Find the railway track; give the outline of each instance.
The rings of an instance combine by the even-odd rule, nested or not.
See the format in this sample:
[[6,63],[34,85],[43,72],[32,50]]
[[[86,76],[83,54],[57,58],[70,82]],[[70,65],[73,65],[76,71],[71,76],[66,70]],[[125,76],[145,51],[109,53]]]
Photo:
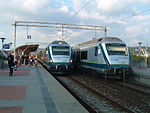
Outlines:
[[[81,99],[80,96],[75,93],[69,86],[68,88],[68,84],[67,84],[61,79],[60,78],[62,77],[58,76],[60,77],[56,76],[58,77],[54,76],[55,79],[64,87],[78,100],[89,112],[90,113],[97,113],[94,109],[83,100],[82,101],[82,97]],[[99,113],[101,113],[100,111]]]
[[[75,93],[72,91],[73,90],[69,88],[67,84],[66,85],[64,81],[63,81],[57,76],[51,75],[65,88],[78,100],[89,112],[90,113],[98,113],[84,101]],[[49,71],[46,67],[45,65],[44,65],[39,61],[40,64],[49,72]],[[100,111],[99,113],[101,113]]]
[[107,101],[111,103],[113,106],[117,107],[123,111],[130,113],[134,113],[132,111],[124,106],[123,106],[120,104],[109,98],[104,94],[100,93],[97,91],[89,87],[88,85],[81,82],[71,77],[69,77],[77,83],[83,86],[90,91],[94,93],[93,94],[103,98]]
[[143,86],[135,85],[128,83],[124,83],[116,81],[111,81],[107,80],[107,82],[103,79],[101,77],[95,76],[91,76],[91,73],[86,74],[88,73],[83,74],[79,73],[76,73],[76,74],[60,76],[61,75],[55,76],[54,76],[74,97],[91,113],[106,113],[110,112],[121,113],[149,113],[150,109],[150,103],[149,88],[146,88],[146,91],[145,88]]
[[[79,94],[78,95],[91,106],[93,106],[93,109],[97,112],[112,112],[112,111],[117,113],[121,112],[130,113],[148,113],[149,111],[149,102],[150,98],[149,93],[140,91],[130,87],[126,86],[125,89],[123,86],[125,85],[118,85],[118,82],[114,83],[109,81],[106,83],[105,84],[104,80],[100,79],[93,81],[92,81],[90,77],[79,76],[79,74],[76,78],[76,76],[57,76],[59,80],[63,81],[63,82],[67,81],[65,84],[70,87],[71,90],[76,89],[78,89],[74,92]],[[103,105],[100,106],[95,104],[97,101],[97,104],[99,100],[103,100],[108,104],[106,105],[105,103],[104,106],[107,106],[106,109],[108,110],[105,110],[101,109]],[[92,97],[96,98],[91,101],[89,101],[88,97],[85,96],[85,99],[84,96],[85,95],[90,94],[88,93],[92,94]],[[83,92],[80,93],[79,92],[79,88],[83,88],[82,89]],[[73,81],[70,83],[68,84],[69,81]],[[70,84],[74,84],[71,88],[71,85]],[[85,94],[83,90],[85,90],[86,94]],[[96,102],[92,102],[93,100],[96,101]],[[82,97],[82,93],[84,94]],[[74,87],[75,86],[77,87]]]

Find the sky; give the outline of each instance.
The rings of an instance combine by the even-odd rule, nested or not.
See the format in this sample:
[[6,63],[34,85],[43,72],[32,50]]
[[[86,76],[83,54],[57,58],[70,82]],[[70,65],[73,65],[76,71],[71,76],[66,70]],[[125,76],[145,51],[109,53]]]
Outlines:
[[[116,37],[121,39],[129,46],[138,46],[138,42],[142,42],[142,45],[150,46],[150,0],[0,0],[0,37],[5,37],[6,39],[4,43],[10,43],[10,42],[14,43],[14,26],[11,25],[18,21],[29,21],[36,22],[34,21],[47,22],[53,22],[71,24],[94,25],[102,26],[107,28],[107,36]],[[43,48],[47,44],[55,40],[60,40],[59,38],[61,35],[61,29],[52,28],[22,27],[17,26],[17,46],[23,45],[27,43],[39,43]],[[64,40],[73,45],[81,43],[87,41],[92,40],[92,38],[99,38],[104,37],[104,31],[86,30],[64,29],[64,36],[68,37]],[[27,39],[27,34],[31,35],[31,39]],[[2,43],[0,40],[0,46]],[[28,33],[26,32],[28,28]],[[12,47],[13,49],[13,44]],[[0,48],[1,50],[1,45]]]

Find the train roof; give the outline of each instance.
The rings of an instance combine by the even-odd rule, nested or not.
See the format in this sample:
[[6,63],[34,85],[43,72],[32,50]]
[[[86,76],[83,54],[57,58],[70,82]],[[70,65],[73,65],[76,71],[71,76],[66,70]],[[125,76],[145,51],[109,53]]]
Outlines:
[[58,40],[56,41],[51,42],[48,46],[71,46],[65,41],[63,41],[59,40],[61,41]]
[[63,41],[54,41],[50,44],[69,44],[67,42]]
[[124,42],[122,40],[116,37],[104,37],[102,38],[101,38],[89,41],[85,42],[82,43],[77,45],[78,46],[83,45],[90,44],[98,42],[114,42],[119,41]]

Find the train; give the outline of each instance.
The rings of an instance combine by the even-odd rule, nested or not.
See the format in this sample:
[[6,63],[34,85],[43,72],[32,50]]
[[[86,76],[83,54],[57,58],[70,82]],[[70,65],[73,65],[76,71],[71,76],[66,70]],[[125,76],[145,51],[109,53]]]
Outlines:
[[67,74],[71,72],[69,71],[71,71],[73,67],[72,62],[73,57],[72,53],[72,49],[70,45],[65,41],[59,40],[55,41],[54,41],[49,44],[46,48],[38,53],[38,58],[42,63],[50,72],[50,73],[55,74]]
[[85,42],[84,42],[73,47],[74,54],[73,57],[75,65],[76,67],[77,65],[81,68],[84,68],[89,70],[93,70],[101,74],[98,75],[103,75],[101,76],[107,75],[108,78],[116,78],[123,79],[124,74],[125,75],[129,75],[132,73],[131,62],[131,58],[130,53],[127,46],[126,45],[120,38],[114,37],[104,37],[97,39]]

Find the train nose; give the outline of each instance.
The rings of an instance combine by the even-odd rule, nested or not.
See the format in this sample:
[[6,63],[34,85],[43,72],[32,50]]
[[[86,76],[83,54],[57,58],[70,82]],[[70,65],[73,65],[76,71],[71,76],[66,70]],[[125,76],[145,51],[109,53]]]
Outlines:
[[60,65],[56,68],[59,70],[65,70],[69,67],[66,65]]
[[123,73],[123,69],[121,68],[117,68],[116,70],[116,74],[122,74]]

